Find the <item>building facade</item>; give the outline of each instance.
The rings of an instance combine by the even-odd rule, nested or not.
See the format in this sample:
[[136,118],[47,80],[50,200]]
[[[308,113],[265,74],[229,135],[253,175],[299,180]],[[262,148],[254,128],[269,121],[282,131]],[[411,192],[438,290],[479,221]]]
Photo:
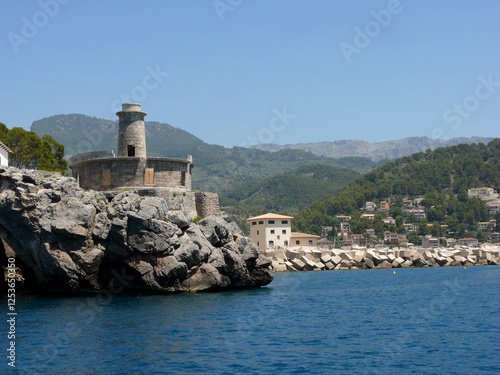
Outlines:
[[99,151],[73,156],[70,160],[70,167],[75,178],[83,189],[104,190],[131,188],[168,188],[184,190],[191,190],[191,175],[194,164],[191,156],[185,159],[154,157],[147,157],[144,117],[148,114],[141,110],[141,105],[137,103],[124,103],[121,111],[116,113],[119,118],[118,149],[118,158],[113,151]]
[[8,166],[9,164],[9,155],[13,153],[5,144],[0,141],[0,166]]
[[259,249],[264,250],[268,248],[281,247],[290,247],[291,229],[291,221],[293,217],[271,213],[267,214],[258,216],[247,219],[250,225],[250,237]]
[[300,248],[304,249],[313,248],[317,248],[318,246],[318,240],[321,236],[312,235],[303,233],[293,232],[292,231],[290,238],[290,243],[292,248]]

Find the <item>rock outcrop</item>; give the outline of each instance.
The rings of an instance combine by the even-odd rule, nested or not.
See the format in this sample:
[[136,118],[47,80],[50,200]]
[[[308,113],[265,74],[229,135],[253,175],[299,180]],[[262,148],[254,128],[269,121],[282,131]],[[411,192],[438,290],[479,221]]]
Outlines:
[[250,239],[243,236],[236,224],[221,216],[210,216],[197,222],[192,213],[183,211],[182,206],[173,207],[168,201],[157,196],[145,196],[133,191],[85,191],[78,187],[76,180],[56,173],[0,167],[0,245],[8,256],[14,256],[22,262],[23,273],[28,272],[44,290],[52,292],[91,292],[120,289],[157,292],[190,292],[236,288],[252,288],[266,285],[273,280],[271,260],[263,255]]

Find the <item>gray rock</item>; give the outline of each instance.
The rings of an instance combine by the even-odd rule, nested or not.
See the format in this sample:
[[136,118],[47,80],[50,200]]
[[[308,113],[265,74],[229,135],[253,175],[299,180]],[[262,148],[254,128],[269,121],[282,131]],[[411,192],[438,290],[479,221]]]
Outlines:
[[22,260],[25,265],[32,270],[37,282],[49,292],[90,292],[105,288],[118,279],[116,272],[125,272],[131,275],[123,285],[128,289],[164,292],[195,291],[229,288],[246,288],[267,285],[273,278],[270,259],[264,256],[250,240],[242,235],[237,225],[227,217],[208,217],[195,224],[188,220],[192,212],[187,213],[182,210],[169,210],[168,202],[159,196],[149,196],[143,192],[115,191],[105,192],[83,191],[77,184],[75,179],[48,172],[19,170],[14,168],[0,167],[0,238],[6,251]]

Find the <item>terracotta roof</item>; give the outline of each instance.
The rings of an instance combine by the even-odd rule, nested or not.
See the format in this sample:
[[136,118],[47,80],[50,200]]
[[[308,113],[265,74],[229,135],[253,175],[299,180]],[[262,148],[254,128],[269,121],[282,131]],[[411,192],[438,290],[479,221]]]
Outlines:
[[11,153],[13,153],[5,144],[0,141],[0,148],[2,148],[7,151],[7,153],[13,154]]
[[293,217],[282,215],[272,213],[268,213],[266,214],[254,217],[247,219],[247,221],[251,221],[265,219],[293,219]]
[[320,238],[320,236],[308,234],[296,232],[291,232],[290,237],[293,238]]
[[464,239],[459,239],[459,241],[478,241],[478,239],[474,238],[462,238]]

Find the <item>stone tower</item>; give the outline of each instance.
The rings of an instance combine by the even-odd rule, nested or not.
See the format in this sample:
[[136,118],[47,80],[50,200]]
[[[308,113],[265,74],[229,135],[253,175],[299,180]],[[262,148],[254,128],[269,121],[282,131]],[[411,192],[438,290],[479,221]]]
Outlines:
[[126,103],[122,105],[122,111],[115,113],[119,118],[118,151],[118,157],[136,157],[145,158],[147,157],[145,135],[145,127],[144,118],[148,113],[141,111],[141,104],[135,103]]

